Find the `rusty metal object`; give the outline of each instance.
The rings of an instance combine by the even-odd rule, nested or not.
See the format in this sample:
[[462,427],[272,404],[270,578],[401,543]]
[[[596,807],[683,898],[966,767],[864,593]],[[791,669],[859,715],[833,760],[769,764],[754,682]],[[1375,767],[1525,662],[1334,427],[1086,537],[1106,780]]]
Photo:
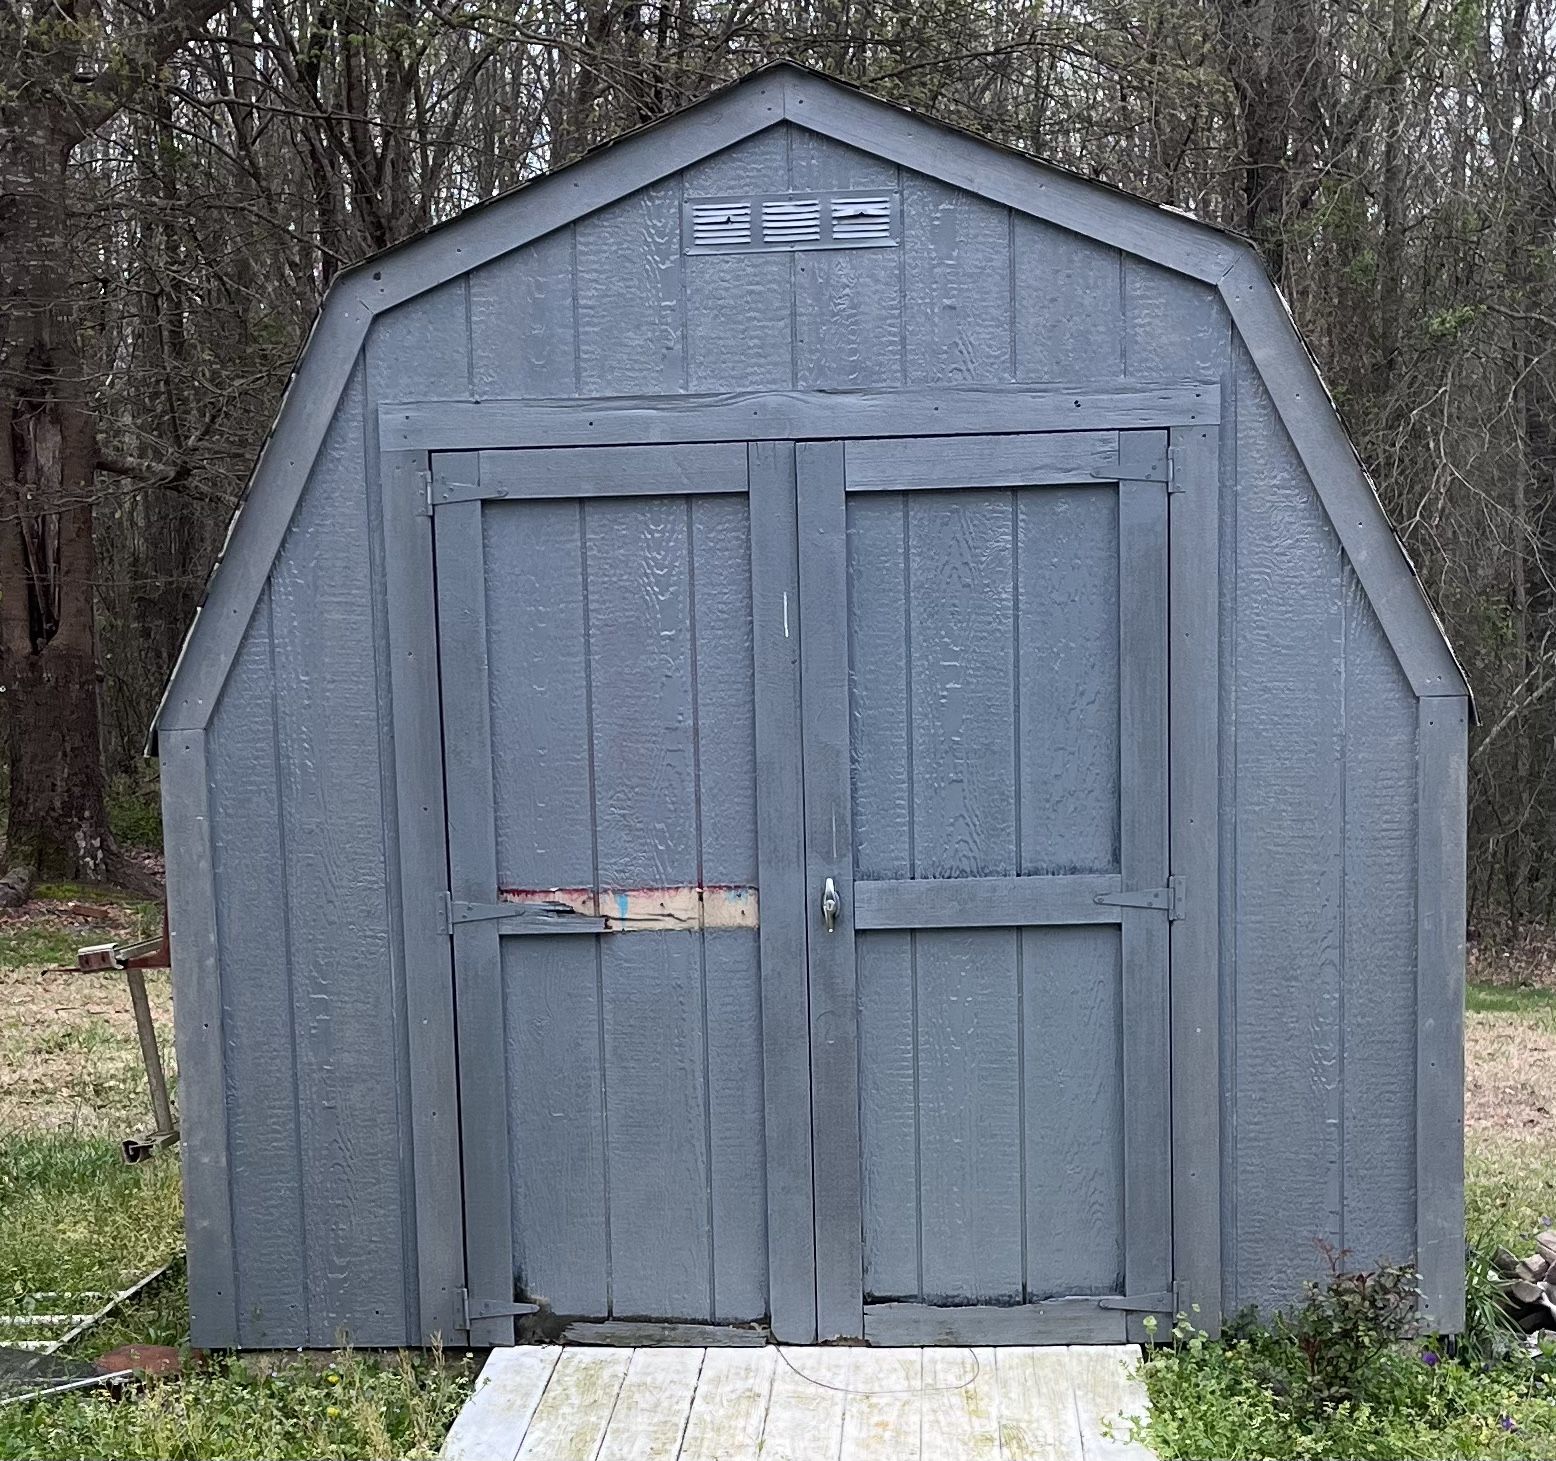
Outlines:
[[162,904],[162,930],[158,937],[124,944],[103,944],[84,947],[77,951],[77,968],[83,972],[124,971],[136,1024],[155,1125],[150,1131],[124,1139],[120,1146],[125,1163],[141,1163],[178,1140],[179,1133],[173,1117],[168,1087],[143,973],[144,969],[170,967],[170,943],[166,902]]

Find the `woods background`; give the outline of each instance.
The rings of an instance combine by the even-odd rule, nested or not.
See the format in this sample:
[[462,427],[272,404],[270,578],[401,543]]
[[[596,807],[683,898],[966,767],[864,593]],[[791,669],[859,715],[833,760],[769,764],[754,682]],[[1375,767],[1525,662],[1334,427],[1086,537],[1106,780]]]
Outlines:
[[350,263],[782,55],[1253,237],[1322,363],[1329,386],[1466,667],[1482,719],[1472,747],[1471,902],[1477,917],[1549,920],[1556,906],[1556,93],[1556,0],[815,0],[679,0],[657,5],[548,0],[522,5],[396,0],[0,0],[0,658],[10,791],[9,856],[0,901],[23,899],[35,874],[131,878],[103,819],[104,777],[135,775],[146,729],[294,360],[331,276]]

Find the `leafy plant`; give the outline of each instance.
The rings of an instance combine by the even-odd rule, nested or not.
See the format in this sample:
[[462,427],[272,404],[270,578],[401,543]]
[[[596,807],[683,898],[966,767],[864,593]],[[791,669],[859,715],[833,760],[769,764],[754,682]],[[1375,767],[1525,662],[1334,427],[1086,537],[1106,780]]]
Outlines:
[[1293,1399],[1323,1411],[1365,1400],[1380,1360],[1410,1334],[1415,1317],[1418,1288],[1414,1268],[1388,1265],[1373,1271],[1346,1271],[1348,1252],[1320,1242],[1330,1272],[1326,1280],[1308,1280],[1304,1285],[1304,1301],[1292,1316],[1277,1315],[1275,1327],[1277,1337],[1289,1340],[1304,1362],[1304,1383]]
[[1506,1282],[1496,1271],[1489,1257],[1499,1242],[1490,1228],[1473,1235],[1466,1252],[1465,1326],[1455,1342],[1458,1355],[1467,1362],[1485,1366],[1505,1362],[1523,1353],[1522,1334],[1512,1322],[1502,1305],[1502,1295]]
[[1556,1456],[1556,1354],[1531,1356],[1522,1345],[1492,1343],[1492,1358],[1476,1359],[1477,1319],[1470,1318],[1468,1342],[1413,1338],[1415,1278],[1408,1268],[1388,1267],[1367,1273],[1346,1271],[1344,1253],[1326,1249],[1330,1274],[1309,1286],[1297,1310],[1263,1325],[1250,1310],[1236,1317],[1216,1342],[1186,1321],[1173,1330],[1174,1345],[1158,1348],[1142,1367],[1151,1407],[1140,1436],[1163,1458],[1377,1458],[1456,1456],[1528,1458]]

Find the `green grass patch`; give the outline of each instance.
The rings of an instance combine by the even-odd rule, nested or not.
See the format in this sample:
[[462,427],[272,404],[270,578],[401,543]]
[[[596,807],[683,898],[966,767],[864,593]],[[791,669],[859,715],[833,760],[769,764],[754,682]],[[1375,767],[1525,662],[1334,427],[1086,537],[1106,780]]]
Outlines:
[[1471,1151],[1466,1160],[1466,1230],[1472,1242],[1485,1249],[1501,1244],[1523,1256],[1532,1250],[1533,1235],[1539,1230],[1556,1225],[1556,1157],[1521,1145],[1488,1152]]
[[1144,1438],[1163,1458],[1358,1458],[1432,1458],[1439,1457],[1546,1458],[1556,1454],[1556,1395],[1532,1365],[1500,1364],[1489,1369],[1455,1362],[1428,1344],[1403,1345],[1386,1353],[1375,1365],[1364,1398],[1315,1415],[1305,1415],[1290,1402],[1304,1382],[1300,1355],[1292,1345],[1266,1333],[1220,1343],[1191,1339],[1178,1349],[1159,1351],[1142,1368],[1152,1407]]
[[[429,1353],[357,1354],[342,1352],[326,1356],[296,1356],[270,1367],[234,1357],[192,1358],[182,1377],[150,1383],[122,1398],[78,1392],[0,1408],[0,1459],[111,1456],[125,1459],[181,1457],[198,1458],[308,1457],[313,1458],[434,1457],[474,1382],[475,1360]],[[186,1300],[181,1281],[174,1281],[103,1338],[166,1343]]]
[[[183,1238],[177,1162],[161,1160],[132,1167],[123,1164],[115,1142],[67,1136],[31,1135],[0,1140],[0,1306],[10,1313],[59,1312],[59,1300],[33,1301],[27,1296],[38,1291],[115,1293],[178,1254]],[[11,1338],[51,1338],[57,1330],[9,1330]],[[85,1313],[97,1307],[91,1300],[67,1306]]]
[[1466,1006],[1469,1012],[1477,1014],[1507,1014],[1528,1018],[1543,1025],[1556,1026],[1556,988],[1526,985],[1493,984],[1469,984],[1466,991]]
[[77,949],[89,943],[110,941],[107,937],[101,939],[83,934],[80,928],[65,927],[55,923],[38,920],[0,922],[0,965],[11,967],[50,968],[66,968],[75,966]]
[[1466,1342],[1456,1346],[1434,1339],[1384,1343],[1355,1398],[1334,1406],[1316,1406],[1303,1400],[1311,1393],[1310,1367],[1301,1346],[1278,1327],[1231,1326],[1223,1343],[1183,1331],[1178,1344],[1156,1350],[1142,1368],[1151,1407],[1144,1438],[1165,1461],[1175,1458],[1433,1458],[1437,1457],[1538,1458],[1556,1457],[1556,1353],[1532,1358],[1499,1320],[1484,1256],[1501,1243],[1521,1255],[1531,1251],[1533,1234],[1556,1218],[1556,1156],[1532,1143],[1471,1152],[1467,1165],[1466,1216],[1470,1247]]

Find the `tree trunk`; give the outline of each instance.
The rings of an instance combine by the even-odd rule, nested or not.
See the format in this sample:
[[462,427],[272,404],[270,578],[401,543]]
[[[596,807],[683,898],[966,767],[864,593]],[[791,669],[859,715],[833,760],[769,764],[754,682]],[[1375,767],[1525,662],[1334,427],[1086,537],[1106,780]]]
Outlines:
[[5,873],[0,882],[0,907],[25,901],[34,877],[88,881],[137,880],[117,851],[108,826],[101,758],[93,592],[95,573],[92,495],[97,449],[74,313],[68,304],[66,169],[71,142],[48,108],[17,103],[0,114],[0,279],[7,317],[0,356],[0,673],[10,774]]

